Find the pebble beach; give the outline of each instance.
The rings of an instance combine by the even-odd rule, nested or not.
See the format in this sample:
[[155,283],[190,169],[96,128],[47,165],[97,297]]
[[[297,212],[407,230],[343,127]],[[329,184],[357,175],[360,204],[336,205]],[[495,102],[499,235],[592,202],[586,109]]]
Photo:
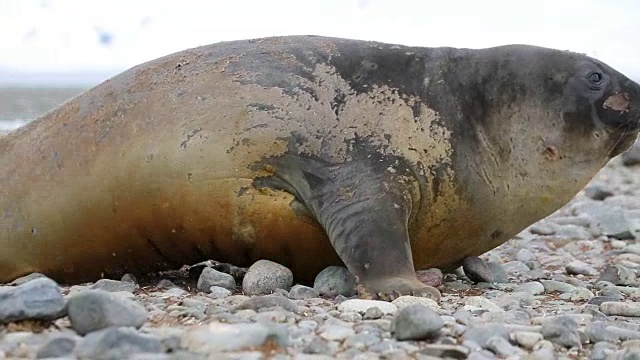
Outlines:
[[[302,360],[357,359],[640,359],[640,146],[638,142],[630,151],[612,160],[571,202],[550,216],[534,224],[503,245],[481,256],[484,261],[446,275],[432,268],[417,272],[423,282],[438,287],[442,294],[441,302],[405,295],[390,302],[374,300],[358,295],[357,286],[345,267],[330,267],[319,273],[313,284],[297,284],[289,268],[264,259],[245,269],[212,260],[137,279],[132,275],[71,286],[59,284],[41,274],[32,274],[0,286],[0,359],[121,359],[152,360],[175,359],[297,359]],[[10,105],[0,102],[0,119],[31,118],[75,93],[72,89],[31,113],[19,109],[10,117],[5,114]]]

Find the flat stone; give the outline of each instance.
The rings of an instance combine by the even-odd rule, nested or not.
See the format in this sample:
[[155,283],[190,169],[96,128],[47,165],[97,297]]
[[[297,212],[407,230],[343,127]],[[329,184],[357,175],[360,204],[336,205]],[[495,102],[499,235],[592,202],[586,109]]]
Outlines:
[[356,293],[356,286],[354,277],[345,267],[339,266],[329,266],[320,272],[315,278],[313,288],[317,290],[321,296],[334,297],[338,295],[342,295],[348,297],[354,296]]
[[547,293],[559,292],[564,293],[570,293],[576,290],[575,286],[570,284],[558,281],[552,280],[540,280],[545,289],[546,294]]
[[600,305],[600,311],[606,315],[613,316],[611,315],[634,317],[640,317],[640,303],[635,302],[631,303],[619,302],[605,302]]
[[15,279],[6,285],[15,286],[21,285],[29,281],[39,278],[46,277],[43,273],[34,272],[21,277]]
[[39,277],[15,286],[0,286],[0,323],[4,323],[23,320],[54,320],[63,317],[66,313],[64,298],[57,283],[46,277]]
[[289,345],[289,334],[286,328],[282,325],[277,325],[260,323],[227,324],[221,323],[210,323],[206,325],[195,326],[188,329],[182,339],[181,346],[186,350],[202,354],[208,354],[213,352],[228,351],[232,351],[261,346],[269,341],[273,341],[275,345],[283,347]]
[[217,286],[211,286],[209,289],[207,296],[213,299],[221,299],[226,298],[232,295],[231,291],[225,288]]
[[215,286],[223,288],[228,290],[232,292],[236,290],[236,283],[234,278],[230,275],[216,270],[210,267],[204,267],[198,279],[197,285],[197,289],[203,292],[208,293],[211,291],[211,287]]
[[279,295],[263,295],[249,298],[243,301],[234,307],[232,309],[236,311],[249,309],[254,311],[258,311],[262,309],[268,308],[279,307],[287,311],[293,312],[297,311],[299,307],[296,303],[289,299]]
[[506,311],[490,300],[481,296],[472,296],[465,298],[465,305],[467,306],[480,308],[486,310],[490,312],[497,312],[501,313]]
[[545,289],[541,282],[535,281],[531,281],[533,282],[526,282],[519,285],[512,291],[515,292],[525,292],[534,295],[544,294]]
[[416,304],[420,304],[421,305],[426,306],[434,310],[439,310],[440,308],[439,304],[435,301],[429,298],[412,296],[408,295],[404,295],[397,298],[390,303],[394,305],[399,309],[408,306]]
[[354,299],[349,299],[344,301],[338,305],[337,309],[342,312],[353,311],[358,312],[364,314],[369,308],[376,307],[380,310],[385,314],[395,314],[398,310],[397,306],[391,303],[383,301],[376,300]]
[[486,347],[497,355],[501,357],[521,357],[526,353],[518,348],[511,345],[508,340],[498,335],[489,338],[487,341]]
[[598,271],[595,268],[588,264],[579,260],[574,260],[565,266],[565,270],[566,270],[568,274],[575,275],[583,275],[590,276],[597,275]]
[[316,298],[320,296],[319,291],[311,287],[306,286],[297,284],[292,287],[288,295],[292,299],[305,299]]
[[293,274],[291,270],[280,264],[267,260],[259,260],[250,267],[244,277],[242,285],[243,291],[246,295],[261,295],[270,294],[276,291],[276,289],[283,289],[287,291],[291,289],[293,282]]
[[142,353],[161,353],[163,350],[162,345],[159,339],[151,335],[142,334],[130,327],[109,327],[86,335],[78,345],[76,351],[77,355],[83,359],[97,359],[112,360],[126,359],[135,354]]
[[330,355],[335,352],[334,347],[331,342],[317,337],[313,337],[309,343],[304,347],[303,351],[305,355],[307,354]]
[[543,340],[543,335],[538,332],[518,331],[513,333],[514,340],[518,343],[517,344],[527,349],[531,350],[539,341]]
[[526,264],[520,261],[511,261],[504,264],[503,265],[504,270],[509,274],[513,276],[517,276],[528,273],[530,269]]
[[363,315],[357,312],[343,312],[339,314],[338,318],[341,320],[349,322],[357,322],[362,320],[363,319]]
[[616,346],[610,343],[606,342],[596,342],[593,347],[589,356],[589,360],[604,360],[606,359],[617,350]]
[[72,327],[78,334],[83,335],[105,328],[121,326],[139,328],[146,322],[148,314],[145,308],[137,302],[123,298],[112,293],[99,290],[87,290],[71,297],[68,302],[67,307],[68,316]]
[[323,327],[320,331],[319,336],[326,340],[335,341],[342,341],[350,337],[355,335],[355,330],[349,326],[335,325],[328,325]]
[[443,327],[444,323],[438,314],[429,307],[418,304],[414,304],[400,308],[395,315],[392,322],[392,332],[395,339],[400,341],[411,340],[423,340],[435,337]]
[[137,284],[132,282],[115,280],[109,279],[100,279],[93,284],[89,289],[96,290],[100,290],[110,292],[120,292],[122,291],[132,293],[138,288]]
[[634,339],[632,340],[627,340],[623,342],[622,341],[621,347],[624,348],[633,348],[640,349],[640,339]]

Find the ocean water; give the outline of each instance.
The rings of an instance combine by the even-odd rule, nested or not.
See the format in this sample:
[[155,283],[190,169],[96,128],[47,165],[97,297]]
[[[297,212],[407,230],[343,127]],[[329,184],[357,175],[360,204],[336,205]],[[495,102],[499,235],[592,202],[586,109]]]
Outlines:
[[75,87],[66,87],[62,88],[50,87],[0,87],[0,132],[4,132],[13,130],[44,114],[85,90],[85,88]]

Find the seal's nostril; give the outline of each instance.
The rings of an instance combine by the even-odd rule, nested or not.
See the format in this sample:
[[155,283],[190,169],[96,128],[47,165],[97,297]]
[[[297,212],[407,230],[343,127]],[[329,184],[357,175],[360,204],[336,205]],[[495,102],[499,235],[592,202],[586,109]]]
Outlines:
[[630,101],[628,93],[617,93],[607,98],[603,105],[603,109],[610,109],[621,112],[621,113],[625,113],[629,112],[629,107]]

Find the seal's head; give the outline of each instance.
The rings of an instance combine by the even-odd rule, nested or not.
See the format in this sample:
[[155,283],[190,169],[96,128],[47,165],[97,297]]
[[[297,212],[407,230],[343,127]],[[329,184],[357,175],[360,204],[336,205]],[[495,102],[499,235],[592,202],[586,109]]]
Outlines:
[[[460,100],[462,117],[473,125],[475,134],[482,133],[481,145],[493,146],[503,164],[512,165],[526,157],[528,163],[540,156],[549,162],[563,160],[561,167],[569,165],[587,167],[594,173],[610,159],[627,149],[637,138],[640,127],[640,86],[619,72],[602,62],[587,56],[571,52],[524,45],[510,45],[465,53],[461,66],[456,66],[456,71],[465,73],[463,85],[465,97]],[[510,136],[511,141],[504,141],[505,136]]]
[[610,158],[622,152],[634,142],[640,129],[640,86],[617,71],[599,61],[589,58],[576,55],[574,59],[573,72],[567,79],[562,96],[564,101],[563,114],[563,119],[568,127],[584,128],[581,131],[590,132],[597,138],[604,136],[614,142],[608,153]]
[[462,50],[447,59],[442,83],[455,91],[459,124],[458,162],[467,167],[470,158],[472,172],[458,171],[465,176],[464,185],[474,188],[474,203],[483,204],[482,208],[504,209],[495,218],[507,216],[511,213],[520,213],[519,224],[514,224],[514,231],[555,211],[575,196],[611,158],[627,149],[636,140],[640,125],[640,86],[606,64],[584,55],[571,52],[524,45],[511,45],[481,50]]

